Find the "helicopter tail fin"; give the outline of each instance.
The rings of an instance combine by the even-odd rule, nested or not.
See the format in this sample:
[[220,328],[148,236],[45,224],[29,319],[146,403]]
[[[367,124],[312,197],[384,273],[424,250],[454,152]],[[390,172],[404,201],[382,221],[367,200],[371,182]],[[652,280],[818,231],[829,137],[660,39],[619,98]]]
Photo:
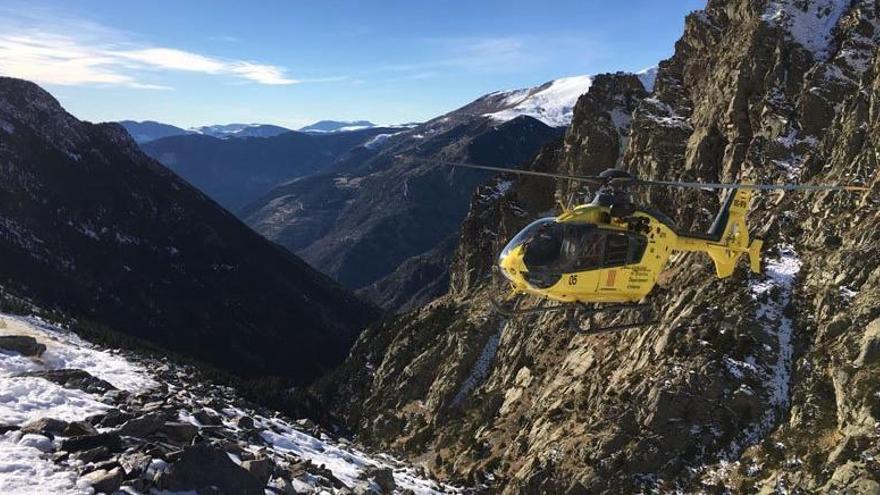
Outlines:
[[745,189],[732,190],[719,213],[713,229],[720,234],[717,244],[711,244],[707,245],[707,251],[715,265],[716,273],[719,278],[725,278],[731,276],[741,255],[745,254],[749,256],[750,267],[753,272],[760,273],[760,252],[763,242],[759,240],[750,240],[746,219],[751,199],[752,191]]

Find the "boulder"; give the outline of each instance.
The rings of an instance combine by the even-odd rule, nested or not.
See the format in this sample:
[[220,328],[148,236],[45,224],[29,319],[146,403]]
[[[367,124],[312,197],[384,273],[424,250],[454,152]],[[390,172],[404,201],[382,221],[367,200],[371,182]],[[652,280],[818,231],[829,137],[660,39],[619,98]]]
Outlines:
[[0,435],[4,434],[10,431],[16,431],[20,429],[20,427],[15,425],[0,424]]
[[125,422],[119,430],[119,435],[126,436],[144,438],[160,429],[165,423],[167,417],[165,413],[159,412],[151,412]]
[[203,409],[194,413],[193,416],[203,425],[213,426],[217,426],[222,425],[222,421],[220,417],[213,413]]
[[101,469],[91,472],[81,477],[80,481],[90,485],[98,493],[106,493],[111,494],[116,492],[120,487],[125,478],[125,472],[121,467],[116,467],[109,470]]
[[85,421],[74,421],[76,422],[69,423],[62,433],[62,436],[69,437],[78,436],[93,435],[99,433],[97,429],[91,424]]
[[118,460],[119,464],[125,469],[128,479],[133,479],[140,478],[145,475],[152,461],[152,457],[140,452],[132,452],[120,456]]
[[76,453],[71,456],[72,459],[78,460],[85,464],[106,460],[110,457],[111,453],[109,448],[105,446],[100,446],[86,450]]
[[880,319],[876,319],[867,326],[863,335],[858,356],[854,363],[858,367],[862,367],[872,365],[880,362]]
[[243,468],[251,474],[264,485],[269,481],[274,467],[272,461],[267,458],[259,458],[261,459],[247,460],[242,462],[241,467]]
[[234,419],[233,422],[238,428],[245,429],[253,429],[255,426],[254,420],[248,416],[239,416]]
[[393,472],[390,468],[384,467],[368,467],[362,474],[360,478],[371,481],[377,485],[380,489],[382,494],[392,494],[397,487],[394,479]]
[[115,388],[112,384],[96,377],[83,370],[77,369],[59,369],[55,370],[44,370],[21,373],[16,376],[42,378],[67,388],[78,389],[89,393],[102,394]]
[[0,349],[16,352],[24,356],[33,357],[39,357],[45,352],[46,348],[44,344],[37,342],[35,338],[28,336],[11,335],[9,336],[0,336]]
[[[184,491],[191,490],[208,493],[225,493],[245,495],[264,495],[264,484],[246,470],[234,463],[224,451],[207,444],[200,444],[186,448],[180,459],[172,465],[167,474],[162,477],[161,483],[163,489]],[[210,487],[215,487],[213,492]]]
[[47,436],[51,438],[64,432],[69,425],[67,422],[52,418],[41,418],[30,422],[21,427],[21,431],[24,433],[32,433]]
[[166,422],[160,430],[170,441],[178,443],[189,444],[198,433],[200,428],[190,423],[178,422]]
[[117,409],[113,409],[104,414],[89,418],[89,421],[98,426],[103,427],[115,427],[120,425],[133,418],[133,415],[129,413],[123,412]]
[[119,433],[113,432],[94,434],[67,438],[61,441],[61,449],[70,452],[78,452],[91,449],[102,446],[106,447],[109,451],[117,451],[121,449],[121,439]]

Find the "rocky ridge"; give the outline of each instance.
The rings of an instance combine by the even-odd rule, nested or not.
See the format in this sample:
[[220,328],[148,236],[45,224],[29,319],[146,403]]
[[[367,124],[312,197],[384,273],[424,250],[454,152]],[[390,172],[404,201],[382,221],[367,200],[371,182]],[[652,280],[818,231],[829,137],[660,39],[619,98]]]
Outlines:
[[[878,341],[880,274],[876,141],[880,95],[877,5],[868,1],[710,1],[705,9],[690,15],[672,58],[661,63],[650,95],[620,74],[597,79],[575,109],[575,120],[561,145],[546,146],[529,168],[589,174],[614,163],[646,178],[710,181],[839,182],[869,185],[871,194],[764,194],[756,196],[750,217],[753,235],[765,238],[764,275],[754,277],[741,268],[731,279],[715,280],[708,260],[696,255],[677,256],[650,300],[663,323],[638,330],[598,336],[572,334],[561,317],[548,314],[505,321],[492,311],[488,300],[503,293],[491,275],[495,255],[510,236],[535,217],[555,213],[555,201],[585,198],[590,191],[544,179],[499,177],[474,194],[451,270],[450,294],[418,310],[369,329],[360,338],[343,368],[318,389],[348,420],[365,443],[426,461],[439,476],[479,483],[505,493],[613,493],[643,491],[766,493],[877,493],[880,489]],[[662,208],[687,229],[706,228],[720,200],[716,192],[653,189],[639,193],[639,199]]]

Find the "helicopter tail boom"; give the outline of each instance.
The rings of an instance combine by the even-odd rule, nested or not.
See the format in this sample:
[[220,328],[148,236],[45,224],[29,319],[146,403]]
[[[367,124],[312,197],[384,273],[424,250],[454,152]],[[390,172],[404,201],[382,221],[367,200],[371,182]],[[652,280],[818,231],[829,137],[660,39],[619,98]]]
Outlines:
[[760,252],[763,242],[759,240],[750,240],[746,219],[753,190],[747,189],[738,189],[732,191],[723,205],[713,226],[714,236],[695,236],[686,234],[679,238],[679,249],[686,251],[701,251],[707,253],[714,263],[716,270],[716,275],[720,278],[726,278],[732,275],[739,259],[744,253],[749,256],[750,268],[754,273],[761,273]]

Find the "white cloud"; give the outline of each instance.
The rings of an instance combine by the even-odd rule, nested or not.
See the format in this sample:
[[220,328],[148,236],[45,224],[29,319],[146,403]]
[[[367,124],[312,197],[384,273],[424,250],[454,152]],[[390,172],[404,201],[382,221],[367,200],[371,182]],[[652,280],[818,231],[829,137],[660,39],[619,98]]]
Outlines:
[[299,83],[299,80],[289,77],[283,67],[245,60],[219,58],[167,47],[136,46],[115,40],[95,39],[94,33],[88,33],[80,39],[65,35],[44,32],[39,30],[28,30],[16,33],[4,28],[4,33],[0,34],[0,74],[22,78],[45,84],[72,85],[96,84],[122,86],[141,89],[169,89],[166,85],[147,82],[144,76],[157,71],[191,72],[217,76],[224,76],[266,85],[287,85]]

